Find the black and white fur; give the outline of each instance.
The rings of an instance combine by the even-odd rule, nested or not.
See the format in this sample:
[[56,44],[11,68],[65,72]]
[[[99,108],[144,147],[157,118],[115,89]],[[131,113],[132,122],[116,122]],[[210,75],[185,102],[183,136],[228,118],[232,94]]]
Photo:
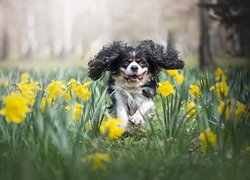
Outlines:
[[161,68],[168,69],[179,69],[184,67],[184,62],[179,59],[177,51],[171,48],[164,49],[164,46],[157,44],[150,40],[146,40],[141,42],[135,49],[126,43],[120,42],[114,42],[111,44],[104,46],[100,52],[88,63],[89,67],[89,77],[93,80],[99,79],[105,71],[109,71],[110,75],[108,83],[108,92],[111,96],[112,102],[116,112],[116,116],[124,121],[126,130],[128,130],[131,124],[145,124],[144,119],[150,111],[152,111],[154,107],[153,99],[156,94],[158,79],[158,75]]

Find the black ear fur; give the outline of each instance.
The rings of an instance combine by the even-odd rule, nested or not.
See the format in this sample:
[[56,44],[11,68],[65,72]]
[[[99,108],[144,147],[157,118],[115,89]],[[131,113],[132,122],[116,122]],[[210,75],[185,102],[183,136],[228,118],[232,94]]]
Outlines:
[[105,45],[99,53],[88,63],[89,69],[88,75],[92,80],[96,80],[100,78],[102,76],[103,72],[110,70],[111,66],[119,57],[121,53],[125,48],[127,46],[125,43],[116,41],[111,44],[107,45]]
[[175,50],[169,47],[167,49],[165,53],[164,50],[164,46],[153,42],[152,40],[144,40],[146,41],[142,41],[138,47],[146,48],[149,56],[149,60],[155,65],[153,66],[159,66],[154,68],[159,72],[160,68],[169,69],[181,69],[184,67],[184,63],[183,61],[179,59],[178,52]]
[[162,59],[159,63],[160,66],[165,69],[182,69],[184,67],[185,63],[181,60],[179,58],[178,51],[175,50],[169,46],[167,47],[167,51],[163,54]]

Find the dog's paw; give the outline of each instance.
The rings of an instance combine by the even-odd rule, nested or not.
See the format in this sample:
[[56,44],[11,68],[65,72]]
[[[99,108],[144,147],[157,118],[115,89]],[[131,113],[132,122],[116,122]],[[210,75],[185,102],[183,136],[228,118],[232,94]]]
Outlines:
[[136,125],[143,124],[145,124],[143,116],[142,117],[141,113],[137,112],[135,114],[129,117],[129,121]]

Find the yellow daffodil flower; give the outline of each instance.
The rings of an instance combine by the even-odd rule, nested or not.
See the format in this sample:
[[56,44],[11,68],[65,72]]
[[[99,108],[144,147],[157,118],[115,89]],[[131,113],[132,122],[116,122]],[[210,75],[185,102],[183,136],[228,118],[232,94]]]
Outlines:
[[50,105],[49,106],[52,104],[53,100],[53,98],[52,97],[48,97],[48,98],[43,97],[41,101],[41,111],[44,112],[45,110],[46,105]]
[[76,121],[80,118],[83,113],[83,112],[82,108],[85,106],[76,102],[73,107],[73,112],[72,110],[73,115],[73,119]]
[[[195,103],[193,102],[188,102],[187,105],[187,110],[189,111],[188,114],[188,115],[193,116],[197,115],[196,114]],[[191,111],[191,109],[192,109],[192,110]]]
[[236,115],[236,120],[238,120],[239,121],[242,116],[246,113],[246,105],[245,105],[242,103],[238,101],[236,103],[236,113],[235,111]]
[[111,161],[110,160],[110,155],[107,153],[95,153],[87,156],[85,156],[87,157],[83,159],[86,160],[91,160],[92,162],[92,169],[94,170],[98,170],[103,168],[104,167],[104,163],[107,162]]
[[62,81],[55,81],[51,82],[48,86],[48,89],[47,87],[49,97],[51,97],[55,99],[59,97],[61,97],[65,95],[65,93],[66,87]]
[[3,88],[7,88],[9,85],[8,81],[4,79],[0,79],[0,86],[5,87]]
[[228,96],[229,92],[229,88],[226,82],[221,82],[217,83],[213,86],[210,88],[210,91],[214,92],[217,96],[220,101],[221,98],[222,93],[224,96]]
[[66,101],[70,101],[71,99],[71,90],[69,88],[66,93],[65,98]]
[[163,96],[167,96],[171,94],[172,94],[176,93],[174,91],[174,85],[170,84],[169,81],[164,81],[166,82],[162,82],[158,83],[159,87],[157,89],[157,93],[161,94]]
[[102,134],[107,134],[108,138],[112,140],[113,139],[115,139],[121,136],[125,131],[124,127],[123,129],[124,124],[122,120],[118,118],[109,118],[106,122],[102,123],[101,127],[100,125],[100,130]]
[[75,92],[78,97],[83,100],[88,100],[90,97],[92,93],[83,85],[79,85],[76,89]]
[[246,146],[245,149],[245,151],[250,152],[250,146]]
[[[244,105],[244,104],[240,102],[235,100],[236,99],[229,99],[231,100],[227,100],[225,112],[225,119],[228,120],[232,117],[234,117],[232,113],[233,113],[233,112],[235,108],[235,116],[237,121],[239,121],[242,116],[246,113],[246,105]],[[223,112],[225,107],[225,103],[222,101],[221,100],[218,106],[218,111],[221,115]]]
[[24,73],[22,73],[21,76],[21,83],[25,83],[29,82],[30,79],[30,75],[26,72]]
[[224,82],[227,80],[227,76],[225,74],[222,70],[221,68],[216,68],[215,72],[216,80],[220,80]]
[[225,103],[223,101],[219,101],[218,110],[218,111],[220,114],[223,113],[224,107],[225,107]]
[[190,85],[190,90],[189,90],[196,98],[200,98],[202,95],[199,87],[195,85]]
[[166,70],[166,73],[170,76],[176,76],[174,75],[178,74],[178,70]]
[[78,85],[75,90],[76,97],[77,95],[80,99],[85,100],[89,99],[92,93],[88,90],[86,85],[82,84],[84,85]]
[[28,102],[26,98],[21,94],[17,92],[13,92],[8,96],[3,96],[3,101],[5,105],[0,111],[0,114],[5,116],[8,123],[9,122],[20,123],[24,121],[25,118],[27,113],[30,112],[30,108],[28,106]]
[[205,153],[207,149],[209,143],[211,146],[211,147],[215,149],[217,146],[217,135],[213,132],[212,132],[210,128],[208,128],[202,133],[200,133],[199,138],[200,144],[200,148],[201,152]]
[[182,85],[185,79],[183,75],[178,73],[175,75],[175,80],[177,81],[178,85]]
[[16,85],[21,92],[21,93],[28,101],[29,105],[33,105],[35,101],[36,95],[37,97],[37,92],[42,89],[40,88],[39,84],[40,83],[36,81],[32,81],[29,74],[28,73],[24,73],[22,74],[21,75],[21,82],[16,84]]

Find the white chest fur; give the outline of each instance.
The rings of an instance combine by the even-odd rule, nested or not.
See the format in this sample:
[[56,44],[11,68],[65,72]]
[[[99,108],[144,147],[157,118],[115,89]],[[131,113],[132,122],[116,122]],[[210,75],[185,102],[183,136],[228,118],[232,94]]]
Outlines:
[[129,89],[123,89],[119,87],[116,87],[115,89],[116,99],[117,101],[121,101],[123,102],[118,102],[118,104],[124,104],[128,113],[128,115],[132,115],[138,110],[141,105],[148,101],[148,99],[144,96],[142,94],[142,90],[141,88]]
[[145,124],[144,117],[148,115],[146,114],[150,111],[153,110],[154,106],[153,100],[146,97],[142,94],[142,87],[140,87],[140,84],[133,85],[126,83],[128,82],[123,82],[123,78],[120,77],[122,76],[117,76],[115,80],[115,83],[113,87],[114,91],[114,95],[116,100],[116,113],[117,117],[123,120],[125,124],[125,127],[128,128],[129,121],[130,122],[134,124]]

